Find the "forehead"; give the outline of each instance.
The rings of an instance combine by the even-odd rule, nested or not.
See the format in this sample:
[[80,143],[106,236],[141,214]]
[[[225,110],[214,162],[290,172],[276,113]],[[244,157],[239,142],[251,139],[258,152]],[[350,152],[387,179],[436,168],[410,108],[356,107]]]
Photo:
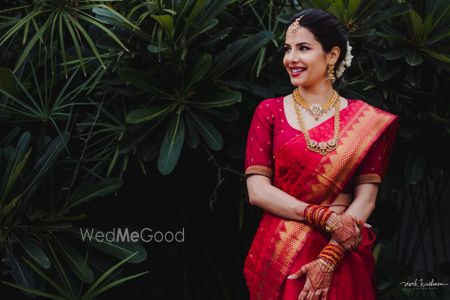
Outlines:
[[299,43],[306,42],[313,45],[313,44],[317,44],[320,43],[316,40],[314,35],[308,29],[304,27],[300,27],[296,32],[291,32],[287,30],[285,39],[285,43],[290,44],[295,44]]

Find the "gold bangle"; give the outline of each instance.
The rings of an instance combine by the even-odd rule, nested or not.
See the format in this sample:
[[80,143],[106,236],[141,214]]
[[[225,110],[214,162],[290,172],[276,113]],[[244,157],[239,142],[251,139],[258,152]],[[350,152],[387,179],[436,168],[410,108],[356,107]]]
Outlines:
[[334,267],[331,263],[328,262],[324,259],[320,257],[319,258],[319,262],[321,262],[325,269],[326,270],[321,269],[325,272],[333,272],[335,268]]
[[339,219],[337,218],[339,218],[338,214],[334,222],[331,226],[329,226],[325,224],[325,229],[326,231],[331,233],[332,232],[336,229],[335,226],[338,223]]

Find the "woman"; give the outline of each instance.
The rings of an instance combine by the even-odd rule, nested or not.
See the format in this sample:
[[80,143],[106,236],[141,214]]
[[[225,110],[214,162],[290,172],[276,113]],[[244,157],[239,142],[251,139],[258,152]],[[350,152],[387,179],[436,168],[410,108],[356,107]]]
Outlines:
[[284,97],[267,99],[258,104],[251,124],[247,142],[245,171],[250,203],[264,209],[263,216],[245,262],[244,273],[250,293],[250,299],[311,299],[368,300],[375,299],[372,277],[374,266],[372,247],[375,237],[369,225],[364,223],[373,211],[378,188],[387,170],[387,165],[399,124],[397,116],[367,104],[361,100],[345,99],[334,91],[332,84],[350,64],[352,58],[345,29],[333,15],[317,9],[307,9],[294,16],[286,34],[283,63],[295,88],[293,93]]

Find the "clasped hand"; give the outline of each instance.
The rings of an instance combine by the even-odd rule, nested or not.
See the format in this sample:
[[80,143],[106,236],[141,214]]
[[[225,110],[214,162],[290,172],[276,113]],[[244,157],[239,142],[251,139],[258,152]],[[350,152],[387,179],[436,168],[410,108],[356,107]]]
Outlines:
[[361,241],[361,233],[360,226],[371,227],[370,225],[356,219],[351,216],[344,214],[339,214],[335,213],[331,215],[327,223],[333,224],[330,231],[333,239],[336,241],[346,250],[356,249]]

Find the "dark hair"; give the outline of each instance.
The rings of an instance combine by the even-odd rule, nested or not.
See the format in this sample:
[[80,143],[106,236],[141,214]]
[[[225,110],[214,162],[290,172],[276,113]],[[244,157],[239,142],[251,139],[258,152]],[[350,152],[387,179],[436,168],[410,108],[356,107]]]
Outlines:
[[338,67],[345,57],[347,48],[348,35],[344,27],[334,15],[319,9],[309,8],[310,9],[305,9],[294,15],[289,23],[292,24],[295,20],[301,16],[303,16],[300,21],[300,26],[307,28],[315,37],[315,38],[322,46],[323,50],[328,54],[334,46],[340,47],[340,54],[338,59],[336,62],[336,67]]

